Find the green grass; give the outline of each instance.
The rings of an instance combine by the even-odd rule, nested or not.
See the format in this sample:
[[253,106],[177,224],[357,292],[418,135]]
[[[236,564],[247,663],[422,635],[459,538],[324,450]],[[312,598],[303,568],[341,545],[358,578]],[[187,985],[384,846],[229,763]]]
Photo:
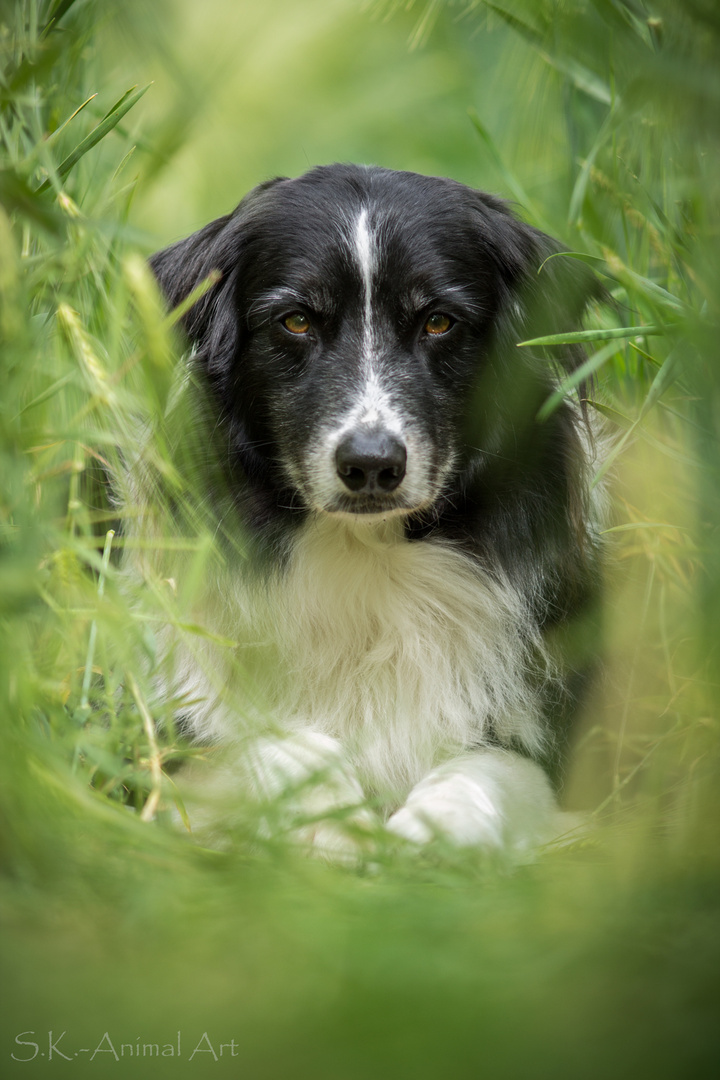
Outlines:
[[[393,5],[290,3],[156,6],[27,1],[0,7],[0,476],[0,790],[4,979],[1,1059],[10,1076],[114,1069],[141,1077],[197,1071],[225,1044],[217,1069],[243,1076],[687,1077],[710,1075],[718,1050],[718,646],[720,642],[720,390],[717,365],[720,78],[720,19],[711,1],[472,4]],[[600,273],[616,304],[593,313],[587,350],[596,379],[591,401],[616,435],[611,471],[614,513],[605,615],[606,673],[582,720],[566,798],[595,811],[596,829],[584,843],[546,851],[537,864],[514,870],[442,848],[417,857],[382,840],[371,865],[344,869],[309,860],[281,840],[253,843],[251,811],[227,852],[196,847],[146,808],[174,801],[173,768],[198,752],[175,737],[169,705],[153,699],[158,627],[173,619],[200,642],[205,629],[189,625],[193,590],[216,555],[189,462],[160,435],[149,444],[153,463],[180,511],[181,527],[159,542],[186,560],[186,585],[177,592],[159,580],[135,591],[119,587],[120,548],[105,470],[137,446],[138,424],[159,424],[172,390],[176,343],[140,257],[231,206],[252,183],[320,161],[352,158],[446,174],[505,193]],[[143,1057],[142,1043],[175,1048],[180,1029],[183,1056]],[[49,1055],[49,1030],[69,1057]]]

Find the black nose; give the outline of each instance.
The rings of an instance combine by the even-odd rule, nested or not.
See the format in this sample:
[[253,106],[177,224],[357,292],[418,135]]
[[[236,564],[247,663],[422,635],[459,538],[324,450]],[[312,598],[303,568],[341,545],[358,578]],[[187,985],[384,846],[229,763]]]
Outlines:
[[407,455],[405,446],[397,437],[385,432],[368,432],[355,430],[341,439],[336,450],[336,465],[338,474],[346,487],[353,492],[369,493],[375,491],[390,492],[397,488],[405,475]]

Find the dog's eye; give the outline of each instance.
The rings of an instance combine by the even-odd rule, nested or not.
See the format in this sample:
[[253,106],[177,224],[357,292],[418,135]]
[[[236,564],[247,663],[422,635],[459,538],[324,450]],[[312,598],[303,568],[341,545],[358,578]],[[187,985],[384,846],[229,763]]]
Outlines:
[[287,330],[296,335],[302,335],[307,334],[310,328],[310,323],[308,318],[302,312],[293,312],[283,318],[283,324]]
[[443,313],[434,313],[429,316],[424,325],[423,329],[426,334],[439,335],[445,334],[450,329],[453,324],[451,317]]

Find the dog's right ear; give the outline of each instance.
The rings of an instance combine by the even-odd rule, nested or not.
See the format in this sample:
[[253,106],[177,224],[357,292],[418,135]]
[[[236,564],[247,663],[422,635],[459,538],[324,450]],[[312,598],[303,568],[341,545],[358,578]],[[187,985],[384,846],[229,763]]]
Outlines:
[[[217,241],[233,215],[227,215],[212,222],[194,234],[154,254],[148,261],[171,310],[181,303],[208,274],[218,260]],[[189,325],[185,328],[190,331]]]
[[181,324],[198,358],[212,375],[218,375],[228,370],[239,344],[238,281],[247,224],[252,217],[256,204],[262,200],[264,192],[282,178],[258,186],[246,196],[233,213],[219,218],[192,235],[155,254],[148,262],[171,310],[183,301],[214,271],[220,277],[186,313]]
[[239,237],[237,229],[232,227],[234,215],[227,215],[212,222],[196,233],[155,254],[148,262],[171,310],[183,301],[214,271],[220,275],[219,280],[208,289],[183,317],[181,324],[198,357],[210,367],[222,366],[232,359],[238,343],[237,318],[234,312],[233,296],[236,287]]

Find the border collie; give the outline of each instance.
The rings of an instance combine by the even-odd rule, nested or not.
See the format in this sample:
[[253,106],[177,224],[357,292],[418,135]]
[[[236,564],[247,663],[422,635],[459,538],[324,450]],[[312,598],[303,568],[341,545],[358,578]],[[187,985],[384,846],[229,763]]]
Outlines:
[[[537,413],[565,371],[584,359],[576,345],[548,355],[516,345],[541,334],[576,329],[596,286],[584,266],[559,257],[557,243],[516,218],[504,201],[449,180],[374,167],[334,165],[259,185],[229,214],[152,257],[151,266],[169,307],[175,307],[215,270],[214,282],[184,316],[188,381],[210,420],[207,436],[223,478],[207,481],[219,531],[243,542],[226,544],[196,603],[199,623],[236,644],[230,649],[168,631],[167,650],[175,659],[164,690],[178,702],[183,726],[194,738],[231,748],[210,786],[225,793],[238,788],[261,800],[293,789],[298,829],[322,848],[340,845],[338,817],[368,823],[375,807],[391,831],[421,846],[439,836],[454,844],[518,852],[549,840],[562,829],[550,775],[566,741],[580,661],[562,651],[596,592],[600,524],[591,493],[595,446],[582,404],[566,400],[542,423]],[[139,478],[132,498],[151,500]]]

